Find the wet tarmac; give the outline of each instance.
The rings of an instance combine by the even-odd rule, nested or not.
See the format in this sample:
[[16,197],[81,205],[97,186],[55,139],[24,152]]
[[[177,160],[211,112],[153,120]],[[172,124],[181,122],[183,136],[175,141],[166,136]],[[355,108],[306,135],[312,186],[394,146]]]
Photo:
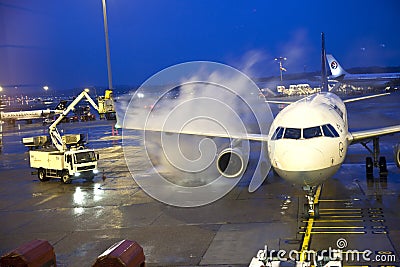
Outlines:
[[[266,182],[254,193],[248,193],[248,180],[241,181],[229,194],[214,203],[198,208],[176,208],[159,202],[146,195],[136,184],[127,168],[121,146],[121,136],[112,136],[112,121],[96,121],[91,122],[60,125],[59,129],[67,133],[85,133],[91,147],[95,148],[100,154],[99,166],[100,172],[92,183],[75,179],[72,184],[64,184],[55,179],[48,182],[40,182],[29,167],[27,149],[20,143],[23,137],[45,134],[48,128],[39,124],[4,127],[3,150],[0,156],[0,213],[2,226],[0,230],[0,251],[1,255],[28,241],[35,239],[47,239],[54,247],[57,258],[57,266],[91,266],[99,255],[114,243],[123,239],[135,240],[143,247],[147,266],[248,266],[253,256],[267,244],[272,250],[300,250],[307,221],[302,212],[305,198],[302,190],[275,176],[271,172]],[[315,221],[311,230],[310,248],[314,250],[337,248],[337,239],[344,238],[348,244],[345,249],[373,251],[374,255],[396,255],[395,261],[348,261],[345,265],[358,266],[400,266],[400,171],[393,162],[393,145],[400,142],[399,135],[381,138],[381,153],[388,158],[388,177],[382,177],[376,172],[373,179],[366,180],[364,162],[367,151],[360,145],[351,146],[348,157],[336,175],[322,186],[320,201],[321,217]],[[350,126],[359,129],[400,124],[399,95],[390,98],[380,99],[348,105]]]

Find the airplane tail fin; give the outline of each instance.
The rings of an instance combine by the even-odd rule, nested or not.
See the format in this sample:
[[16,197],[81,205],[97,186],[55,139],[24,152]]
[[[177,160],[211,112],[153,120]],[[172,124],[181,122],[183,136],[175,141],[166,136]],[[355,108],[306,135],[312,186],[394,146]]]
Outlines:
[[330,54],[329,54],[327,55],[326,55],[330,69],[330,70],[334,79],[335,78],[342,76],[346,74],[348,74],[340,65],[336,59]]
[[60,110],[62,111],[66,109],[67,107],[67,101],[65,100],[61,100],[57,106],[56,105],[55,110]]
[[326,69],[326,58],[325,43],[325,39],[324,32],[322,32],[321,35],[321,42],[322,46],[321,51],[321,83],[322,91],[324,92],[328,92],[327,72]]

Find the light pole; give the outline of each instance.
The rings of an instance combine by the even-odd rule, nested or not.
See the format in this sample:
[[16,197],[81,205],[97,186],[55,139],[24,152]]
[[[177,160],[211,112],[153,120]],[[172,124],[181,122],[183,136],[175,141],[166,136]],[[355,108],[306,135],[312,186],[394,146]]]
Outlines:
[[108,34],[107,14],[106,5],[106,0],[102,0],[103,14],[104,26],[104,30],[106,46],[107,63],[108,77],[108,89],[113,89],[112,86],[112,74],[111,70],[110,53],[109,43]]
[[46,85],[42,87],[45,92],[44,95],[44,100],[42,101],[48,101],[49,95],[48,94],[49,86]]
[[280,78],[281,82],[283,80],[282,71],[286,71],[286,70],[282,65],[282,61],[287,60],[287,58],[285,57],[279,57],[275,58],[275,61],[279,61],[280,74]]

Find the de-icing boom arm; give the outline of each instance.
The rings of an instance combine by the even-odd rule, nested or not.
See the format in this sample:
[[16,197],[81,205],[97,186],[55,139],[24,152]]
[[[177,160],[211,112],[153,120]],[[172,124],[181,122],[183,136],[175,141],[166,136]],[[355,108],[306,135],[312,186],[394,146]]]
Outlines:
[[62,119],[66,117],[69,112],[73,110],[78,103],[85,97],[93,107],[97,111],[98,111],[98,107],[96,103],[92,100],[88,93],[89,91],[90,90],[86,89],[80,93],[71,103],[60,115],[49,127],[49,133],[53,144],[58,150],[62,152],[66,150],[67,149],[66,145],[63,141],[61,136],[57,129],[57,125],[62,121]]

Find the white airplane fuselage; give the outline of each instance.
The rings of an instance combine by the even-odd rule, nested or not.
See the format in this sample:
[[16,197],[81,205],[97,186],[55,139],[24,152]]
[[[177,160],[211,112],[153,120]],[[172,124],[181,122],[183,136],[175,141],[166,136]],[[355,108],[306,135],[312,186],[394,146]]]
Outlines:
[[[355,86],[366,86],[379,87],[383,87],[387,85],[392,81],[396,80],[400,80],[400,74],[396,73],[392,73],[372,74],[351,74],[347,73],[342,76],[338,79],[340,82],[347,83],[351,84]],[[327,78],[331,80],[336,80],[338,77],[331,76]]]
[[283,178],[293,183],[308,186],[314,186],[333,176],[340,167],[344,160],[347,152],[348,144],[348,130],[347,113],[344,102],[337,96],[331,93],[315,94],[300,100],[284,108],[276,117],[270,129],[270,140],[268,144],[268,152],[271,163],[276,172]]
[[25,111],[5,112],[0,112],[0,120],[3,121],[8,121],[25,120],[29,120],[41,118],[44,118],[51,115],[55,115],[62,112],[63,111],[53,110],[33,110],[29,111]]
[[357,74],[353,74],[346,72],[336,59],[330,54],[326,55],[329,65],[330,70],[332,74],[328,79],[351,84],[357,86],[367,86],[380,87],[389,85],[391,82],[395,82],[400,80],[400,73],[371,73]]

